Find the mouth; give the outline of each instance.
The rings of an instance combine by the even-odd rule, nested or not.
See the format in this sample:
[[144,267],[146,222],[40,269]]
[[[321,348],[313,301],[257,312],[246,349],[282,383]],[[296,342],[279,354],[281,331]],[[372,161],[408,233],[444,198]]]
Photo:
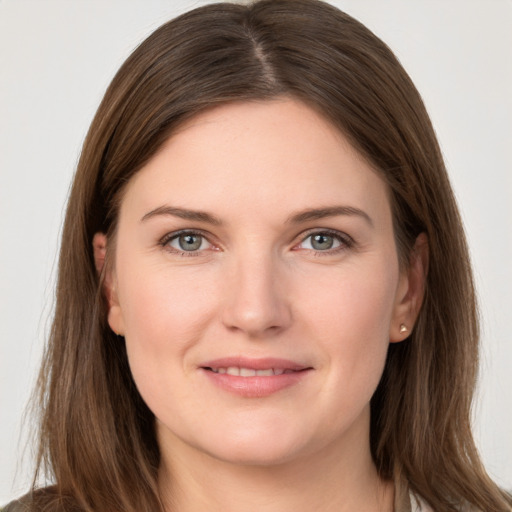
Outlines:
[[313,367],[304,365],[288,360],[270,358],[254,359],[238,357],[239,358],[226,358],[208,362],[199,367],[212,383],[223,390],[247,398],[259,398],[271,395],[284,389],[289,388],[303,381],[307,375],[312,373]]
[[205,370],[213,372],[219,374],[225,374],[234,376],[247,377],[266,377],[270,376],[286,374],[290,374],[299,371],[305,371],[303,370],[297,370],[278,368],[259,369],[231,366],[229,367],[220,367],[216,368],[208,367],[204,367]]

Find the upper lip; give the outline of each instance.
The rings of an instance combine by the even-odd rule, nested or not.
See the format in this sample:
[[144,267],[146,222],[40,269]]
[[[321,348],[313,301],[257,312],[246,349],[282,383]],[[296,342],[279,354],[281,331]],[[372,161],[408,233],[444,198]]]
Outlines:
[[273,369],[278,369],[298,371],[311,368],[310,366],[304,365],[294,361],[280,358],[267,357],[261,358],[250,358],[241,356],[239,357],[226,357],[208,361],[200,365],[201,368],[209,368],[213,369],[235,367],[258,370]]

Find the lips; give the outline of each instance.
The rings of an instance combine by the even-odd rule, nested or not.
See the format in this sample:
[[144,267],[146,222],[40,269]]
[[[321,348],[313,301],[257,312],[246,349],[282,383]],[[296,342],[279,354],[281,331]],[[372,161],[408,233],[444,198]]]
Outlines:
[[290,360],[271,358],[254,359],[241,357],[236,358],[226,358],[209,361],[201,365],[199,369],[206,375],[209,380],[222,389],[229,392],[243,397],[252,398],[269,396],[302,381],[314,368]]
[[257,370],[266,370],[272,368],[272,369],[298,371],[306,369],[310,367],[291,360],[276,358],[258,358],[236,357],[227,357],[205,362],[201,367],[213,370],[217,370],[221,368],[243,368]]
[[265,376],[269,376],[280,375],[284,373],[291,373],[296,370],[278,368],[258,369],[258,370],[251,368],[239,367],[229,366],[231,367],[207,368],[216,373],[222,374],[226,374],[236,376],[246,377]]

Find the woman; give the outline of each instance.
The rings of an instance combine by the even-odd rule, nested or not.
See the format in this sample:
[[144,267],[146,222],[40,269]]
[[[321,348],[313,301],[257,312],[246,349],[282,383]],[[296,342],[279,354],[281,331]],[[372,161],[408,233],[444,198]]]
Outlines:
[[510,510],[511,500],[492,483],[483,470],[471,437],[469,411],[477,364],[477,326],[473,285],[461,224],[433,130],[417,91],[388,48],[358,22],[324,3],[308,0],[277,0],[246,6],[222,4],[197,9],[161,27],[134,52],[116,75],[90,128],[71,192],[62,241],[55,319],[40,381],[42,407],[40,468],[54,475],[55,486],[34,492],[26,501],[33,510],[237,510],[246,507],[262,510]]

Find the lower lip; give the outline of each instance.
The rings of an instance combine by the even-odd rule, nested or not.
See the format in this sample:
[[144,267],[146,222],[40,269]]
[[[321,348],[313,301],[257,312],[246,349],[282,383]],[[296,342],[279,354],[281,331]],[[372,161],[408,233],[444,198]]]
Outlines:
[[268,396],[295,385],[307,377],[311,373],[312,369],[307,369],[290,373],[284,373],[280,375],[268,376],[263,376],[243,377],[226,374],[216,373],[210,370],[201,369],[212,382],[219,387],[227,391],[240,396],[250,398],[259,398]]

